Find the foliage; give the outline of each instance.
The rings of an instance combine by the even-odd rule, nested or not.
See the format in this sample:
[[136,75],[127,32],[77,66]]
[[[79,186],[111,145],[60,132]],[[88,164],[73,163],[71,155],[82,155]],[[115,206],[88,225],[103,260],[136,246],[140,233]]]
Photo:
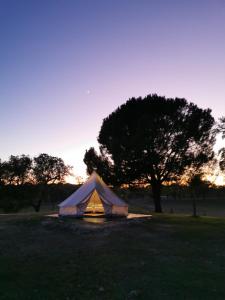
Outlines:
[[44,203],[48,203],[52,205],[52,207],[66,199],[70,194],[76,190],[77,186],[66,184],[59,183],[57,184],[47,184],[49,185],[43,184],[38,184],[34,186],[34,190],[35,192],[30,199],[30,206],[32,206],[36,212],[40,212],[41,205],[44,201]]
[[4,185],[4,178],[3,180],[4,176],[4,164],[0,158],[0,186]]
[[211,114],[211,110],[198,108],[195,104],[189,103],[184,99],[177,98],[173,99],[168,99],[155,95],[149,95],[144,98],[133,98],[129,100],[104,119],[101,128],[98,139],[101,149],[110,156],[113,162],[116,176],[126,183],[136,180],[144,180],[151,184],[155,203],[155,211],[161,212],[160,194],[163,183],[177,180],[189,167],[199,168],[210,161],[213,157],[213,146],[215,142],[215,134],[212,129],[214,124],[214,119]]
[[2,163],[2,179],[5,183],[9,184],[22,185],[29,181],[30,179],[30,175],[32,167],[32,160],[28,155],[24,155],[18,156],[11,155],[8,161]]
[[219,120],[219,123],[217,127],[217,132],[222,134],[222,138],[225,138],[225,117],[221,117]]
[[34,163],[33,172],[36,183],[42,184],[46,184],[59,182],[63,182],[65,181],[65,177],[71,174],[71,171],[72,167],[67,165],[65,165],[64,161],[60,158],[48,155],[44,153],[34,158]]
[[203,174],[199,173],[194,174],[190,179],[189,182],[189,186],[190,188],[195,190],[195,191],[199,192],[201,191],[209,188],[210,184],[208,181],[204,180],[203,179]]
[[[0,208],[7,212],[16,212],[27,206],[32,206],[37,211],[39,211],[43,201],[56,202],[59,197],[62,193],[60,193],[60,189],[56,189],[53,200],[52,194],[54,189],[49,185],[52,183],[64,183],[65,177],[71,173],[71,167],[65,164],[61,158],[54,157],[47,154],[41,154],[33,160],[28,155],[15,156],[11,155],[8,161],[2,162],[0,159],[0,186],[2,187],[0,191]],[[62,201],[65,198],[61,198]]]
[[221,148],[219,151],[220,157],[219,163],[220,169],[221,171],[225,171],[225,148]]
[[34,185],[35,184],[15,185],[6,185],[1,187],[0,192],[0,208],[6,213],[17,212],[25,208],[31,207],[38,212],[42,203],[47,203],[52,205],[52,207],[59,203],[65,199],[73,192],[79,187],[74,185],[68,184],[64,184],[58,183],[60,184],[54,184],[44,185],[40,184]]
[[[225,149],[224,147],[219,150],[219,166],[221,171],[224,172],[225,170]],[[217,132],[222,134],[222,138],[225,139],[225,117],[221,117],[223,118],[220,118],[220,121],[217,128]]]
[[87,167],[87,173],[90,174],[94,171],[96,171],[104,180],[107,184],[110,183],[112,184],[115,183],[115,178],[113,168],[113,166],[108,157],[101,153],[99,156],[96,151],[92,146],[89,150],[86,150],[83,160]]

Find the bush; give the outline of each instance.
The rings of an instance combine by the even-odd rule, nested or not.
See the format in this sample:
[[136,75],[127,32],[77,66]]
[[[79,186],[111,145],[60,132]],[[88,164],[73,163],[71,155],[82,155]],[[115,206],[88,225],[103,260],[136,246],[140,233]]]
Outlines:
[[0,207],[5,213],[16,212],[17,212],[23,208],[23,207],[28,206],[28,204],[26,200],[24,187],[18,186],[14,186],[10,185],[9,187],[8,185],[3,187],[0,190]]
[[38,185],[26,184],[18,186],[14,185],[7,185],[0,187],[0,208],[3,212],[8,213],[17,212],[26,207],[31,207],[35,208],[35,206],[40,205],[44,202],[45,203],[51,203],[52,206],[56,205],[67,198],[71,194],[79,187],[74,185],[68,184],[60,184],[42,185]]

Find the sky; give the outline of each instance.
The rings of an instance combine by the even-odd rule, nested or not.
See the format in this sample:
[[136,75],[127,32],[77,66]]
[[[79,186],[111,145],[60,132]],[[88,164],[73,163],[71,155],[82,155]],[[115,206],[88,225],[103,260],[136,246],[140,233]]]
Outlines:
[[211,108],[213,116],[217,119],[225,114],[225,0],[108,0],[0,0],[0,158],[6,160],[11,155],[28,154],[32,156],[44,153],[61,157],[68,164],[74,166],[74,175],[85,177],[86,173],[83,161],[85,150],[92,146],[97,147],[97,138],[103,119],[129,98],[155,93],[168,97],[181,97],[193,102],[203,108]]

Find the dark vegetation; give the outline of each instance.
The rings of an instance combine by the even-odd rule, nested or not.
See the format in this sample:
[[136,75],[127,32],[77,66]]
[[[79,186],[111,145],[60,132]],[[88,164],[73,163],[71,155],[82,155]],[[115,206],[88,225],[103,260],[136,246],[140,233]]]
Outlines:
[[[223,187],[210,186],[204,181],[196,187],[191,185],[183,186],[177,185],[163,186],[161,200],[165,213],[180,213],[199,216],[225,216],[225,188]],[[41,203],[40,212],[45,212],[50,210],[56,213],[58,212],[58,204],[65,199],[77,189],[81,185],[63,184],[60,183],[47,185],[43,191],[43,186],[36,185],[14,186],[7,185],[2,187],[0,190],[0,213],[13,213],[17,212],[26,213],[31,213],[34,209],[33,204],[41,198],[42,199]],[[130,212],[130,207],[136,207],[136,212],[145,213],[148,209],[148,213],[152,213],[154,210],[154,202],[152,196],[151,186],[143,187],[131,186],[128,188],[114,188],[114,192],[128,203]],[[195,206],[193,208],[193,202],[195,202]]]
[[0,162],[0,208],[5,212],[17,212],[26,207],[33,207],[37,213],[40,209],[43,200],[45,202],[54,203],[69,195],[72,190],[70,185],[63,185],[66,176],[70,174],[71,170],[71,167],[66,165],[61,158],[54,157],[47,154],[41,154],[33,159],[26,155],[16,156],[11,155],[8,161]]
[[[221,133],[225,138],[225,118],[221,118],[220,122],[216,125],[209,109],[202,109],[184,99],[169,99],[155,95],[149,95],[144,98],[133,98],[129,100],[104,119],[99,134],[98,139],[100,146],[100,154],[92,147],[86,151],[84,158],[88,175],[95,169],[100,174],[106,183],[127,194],[127,189],[132,190],[136,188],[141,189],[146,185],[145,194],[149,193],[146,198],[154,201],[154,210],[162,213],[161,196],[165,196],[165,191],[187,190],[192,207],[193,215],[197,216],[198,202],[201,194],[217,194],[219,189],[205,179],[205,174],[217,165],[221,171],[225,171],[225,148],[220,149],[219,156],[215,156],[213,150],[216,134]],[[43,153],[33,159],[26,155],[15,156],[11,155],[8,161],[0,161],[0,210],[4,212],[17,212],[31,206],[36,212],[40,210],[42,203],[54,206],[71,194],[78,186],[65,184],[65,177],[71,173],[71,167],[66,165],[61,158],[51,156]],[[173,195],[169,199],[175,199]]]
[[155,95],[149,95],[144,98],[132,98],[125,103],[104,119],[99,133],[98,140],[100,147],[100,153],[99,157],[93,148],[89,149],[85,154],[84,161],[87,165],[87,171],[89,172],[95,167],[102,176],[106,174],[106,178],[113,184],[130,183],[137,181],[151,185],[156,212],[162,212],[161,201],[161,193],[163,184],[168,184],[179,181],[184,175],[192,170],[192,173],[201,172],[201,169],[214,159],[214,155],[213,148],[215,140],[214,120],[209,109],[202,109],[193,103],[189,103],[184,99],[167,99],[163,97]]
[[57,204],[64,200],[66,198],[78,188],[78,186],[70,184],[65,184],[60,183],[56,184],[42,185],[36,184],[38,185],[27,184],[22,186],[10,185],[5,185],[0,188],[0,211],[7,213],[13,213],[18,212],[27,208],[31,208],[37,212],[41,209],[41,205],[46,204],[50,207],[55,208]]

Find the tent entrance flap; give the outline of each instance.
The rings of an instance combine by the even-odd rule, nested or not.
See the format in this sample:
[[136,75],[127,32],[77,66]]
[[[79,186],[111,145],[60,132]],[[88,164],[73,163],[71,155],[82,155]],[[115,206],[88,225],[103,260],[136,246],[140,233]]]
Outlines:
[[95,189],[94,191],[90,197],[90,199],[85,210],[85,213],[104,213],[104,207],[102,202],[97,192],[96,191]]

